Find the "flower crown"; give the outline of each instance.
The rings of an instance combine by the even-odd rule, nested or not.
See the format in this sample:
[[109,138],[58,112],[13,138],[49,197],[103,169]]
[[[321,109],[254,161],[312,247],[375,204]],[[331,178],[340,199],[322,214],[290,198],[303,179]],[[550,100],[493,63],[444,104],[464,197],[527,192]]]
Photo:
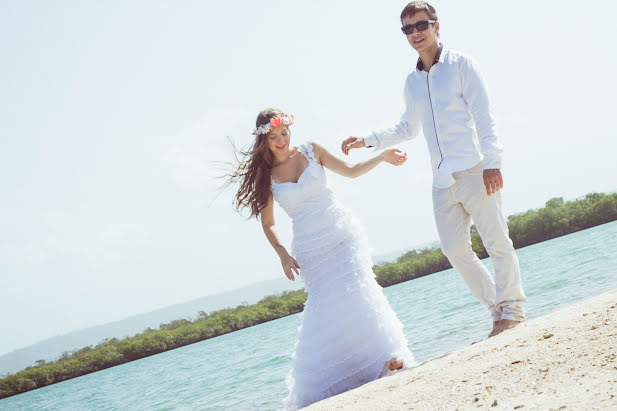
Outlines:
[[252,134],[256,135],[265,134],[269,133],[272,128],[283,125],[288,126],[292,125],[294,121],[294,116],[291,114],[285,114],[281,116],[272,117],[269,123],[264,124],[258,127],[254,130]]

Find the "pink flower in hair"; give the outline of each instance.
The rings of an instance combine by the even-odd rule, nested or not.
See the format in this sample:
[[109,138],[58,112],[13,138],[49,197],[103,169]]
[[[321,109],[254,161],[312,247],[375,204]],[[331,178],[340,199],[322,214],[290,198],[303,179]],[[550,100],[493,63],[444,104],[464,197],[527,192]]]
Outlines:
[[294,116],[291,114],[287,114],[271,118],[269,123],[263,124],[255,129],[252,134],[257,135],[265,134],[269,133],[272,128],[284,125],[288,127],[294,123]]
[[289,115],[285,115],[282,120],[284,125],[288,126],[293,125],[294,120],[294,116],[291,114],[287,114]]
[[278,117],[273,117],[270,122],[271,126],[273,127],[277,127],[283,125],[282,118],[281,116],[276,116]]

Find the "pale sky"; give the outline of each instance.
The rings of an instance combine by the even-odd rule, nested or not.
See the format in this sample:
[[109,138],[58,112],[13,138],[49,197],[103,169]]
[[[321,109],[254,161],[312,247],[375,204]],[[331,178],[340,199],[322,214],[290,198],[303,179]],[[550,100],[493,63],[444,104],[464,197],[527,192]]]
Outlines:
[[[258,111],[273,105],[296,115],[291,142],[317,140],[337,153],[342,139],[395,124],[403,109],[402,89],[406,75],[414,68],[417,56],[401,33],[398,17],[405,1],[138,1],[36,1],[0,0],[0,354],[60,334],[283,275],[278,258],[267,243],[258,221],[241,218],[231,207],[231,190],[216,196],[221,171],[215,162],[232,159],[226,136],[247,147]],[[445,46],[473,54],[488,81],[504,146],[504,205],[507,215],[542,206],[551,197],[575,198],[592,191],[617,190],[615,97],[617,93],[617,57],[613,51],[615,3],[606,1],[549,1],[527,2],[441,0],[435,3],[441,24],[441,38]],[[329,183],[341,201],[363,221],[376,255],[437,241],[432,214],[429,157],[423,137],[399,146],[410,154],[406,165],[397,169],[386,164],[355,181],[328,174]],[[275,214],[283,243],[291,243],[291,224],[279,208]],[[374,154],[370,150],[353,151],[350,160],[358,161]]]

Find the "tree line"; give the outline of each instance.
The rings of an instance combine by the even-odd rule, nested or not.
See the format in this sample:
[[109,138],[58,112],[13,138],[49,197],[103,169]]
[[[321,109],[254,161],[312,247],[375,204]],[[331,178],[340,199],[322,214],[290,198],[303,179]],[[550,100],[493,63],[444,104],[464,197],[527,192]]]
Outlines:
[[[194,321],[183,319],[161,324],[159,329],[148,329],[131,337],[106,339],[95,346],[88,346],[72,352],[66,352],[54,362],[38,360],[35,365],[0,379],[0,399],[163,352],[300,312],[308,295],[302,290],[284,292],[279,295],[269,296],[252,305],[245,304],[208,313],[201,311]],[[543,208],[513,215],[508,218],[510,236],[516,249],[522,247],[609,222],[617,220],[617,194],[591,193],[580,199],[564,202],[563,198],[552,198]],[[377,265],[373,267],[378,283],[384,287],[406,281],[450,268],[450,263],[437,246],[407,252],[398,258],[396,262]],[[472,247],[481,259],[488,256],[476,228],[471,228]]]
[[[509,216],[507,222],[510,236],[516,249],[613,221],[617,220],[617,194],[591,193],[580,199],[565,202],[563,198],[554,198],[546,202],[545,207]],[[396,262],[375,266],[374,270],[378,283],[385,287],[447,269],[452,267],[439,247],[435,246],[417,250],[412,250],[399,257]],[[480,259],[487,258],[488,254],[476,229],[473,225],[471,231],[472,248]]]

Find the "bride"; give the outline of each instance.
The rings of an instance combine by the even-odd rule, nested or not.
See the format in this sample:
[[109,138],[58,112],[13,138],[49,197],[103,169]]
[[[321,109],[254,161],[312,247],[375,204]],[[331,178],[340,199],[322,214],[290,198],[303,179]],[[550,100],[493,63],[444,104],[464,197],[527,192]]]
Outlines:
[[[238,164],[229,181],[240,184],[234,202],[238,210],[248,208],[252,216],[260,219],[266,237],[280,258],[284,273],[291,280],[298,275],[303,279],[308,296],[302,315],[302,322],[292,358],[292,367],[286,379],[289,392],[284,401],[286,409],[297,409],[376,379],[390,371],[415,365],[414,357],[408,348],[401,324],[374,278],[368,245],[359,223],[336,199],[326,184],[325,167],[338,174],[352,178],[365,174],[383,161],[397,166],[405,162],[406,154],[397,149],[388,150],[366,161],[351,165],[333,155],[322,146],[314,142],[290,146],[290,128],[295,118],[275,108],[260,111],[256,121],[255,138],[252,148],[246,152],[236,152]],[[293,237],[291,255],[282,244],[276,231],[273,210],[275,199],[293,221]]]

